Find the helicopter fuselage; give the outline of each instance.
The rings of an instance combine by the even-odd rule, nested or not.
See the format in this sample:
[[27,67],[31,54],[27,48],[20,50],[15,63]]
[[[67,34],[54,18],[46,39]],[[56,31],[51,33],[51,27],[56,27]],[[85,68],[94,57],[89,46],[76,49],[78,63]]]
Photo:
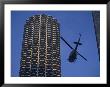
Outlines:
[[69,62],[74,62],[77,58],[77,49],[79,45],[83,45],[80,43],[80,40],[81,34],[78,40],[78,42],[74,42],[75,45],[76,43],[76,45],[75,49],[72,50],[69,56],[69,60],[68,58]]
[[69,56],[68,61],[70,62],[74,62],[77,58],[77,52],[74,50],[72,50]]

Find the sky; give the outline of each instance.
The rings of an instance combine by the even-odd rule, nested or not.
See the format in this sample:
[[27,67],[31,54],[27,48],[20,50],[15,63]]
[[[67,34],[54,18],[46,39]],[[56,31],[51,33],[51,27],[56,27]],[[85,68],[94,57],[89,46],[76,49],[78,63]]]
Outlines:
[[64,77],[99,77],[100,75],[100,67],[98,51],[97,46],[95,34],[93,21],[91,11],[11,11],[11,76],[15,77],[19,76],[20,63],[21,55],[22,43],[23,37],[24,25],[27,19],[32,16],[38,14],[43,14],[50,15],[57,19],[60,24],[60,33],[67,42],[74,48],[75,48],[74,40],[75,41],[77,41],[79,37],[79,33],[81,33],[81,41],[82,45],[80,46],[78,46],[78,52],[85,57],[88,61],[86,61],[81,57],[78,55],[76,61],[72,63],[68,62],[68,58],[71,51],[72,51],[60,38],[60,47],[61,65],[61,76]]

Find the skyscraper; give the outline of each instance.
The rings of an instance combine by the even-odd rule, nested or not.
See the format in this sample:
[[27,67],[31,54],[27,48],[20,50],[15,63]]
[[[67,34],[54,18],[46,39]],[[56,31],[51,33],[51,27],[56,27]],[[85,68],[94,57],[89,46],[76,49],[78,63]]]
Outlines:
[[[94,26],[96,37],[97,45],[99,56],[100,56],[100,11],[92,11],[93,20],[94,24]],[[99,58],[100,61],[100,57]]]
[[26,20],[26,24],[24,26],[23,40],[22,45],[21,57],[20,66],[19,76],[24,77],[33,77],[31,76],[38,77],[60,77],[61,75],[61,68],[60,51],[60,35],[59,24],[57,20],[51,16],[47,16],[49,15],[41,14],[43,15],[35,15],[31,17],[30,16],[28,20]]

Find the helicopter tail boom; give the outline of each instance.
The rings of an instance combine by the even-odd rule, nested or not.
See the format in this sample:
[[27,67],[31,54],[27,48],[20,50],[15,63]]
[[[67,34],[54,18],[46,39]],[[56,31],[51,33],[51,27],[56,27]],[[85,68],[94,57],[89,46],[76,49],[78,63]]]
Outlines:
[[82,45],[82,43],[74,42],[74,44]]

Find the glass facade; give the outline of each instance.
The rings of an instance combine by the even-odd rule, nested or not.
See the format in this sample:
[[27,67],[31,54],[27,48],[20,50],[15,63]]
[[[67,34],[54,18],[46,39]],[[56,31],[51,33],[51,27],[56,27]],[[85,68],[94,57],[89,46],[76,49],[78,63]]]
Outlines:
[[61,68],[60,51],[60,33],[59,24],[57,20],[51,16],[47,16],[49,15],[41,14],[43,15],[35,15],[31,17],[30,16],[28,20],[26,20],[26,24],[24,26],[24,30],[22,46],[21,59],[20,65],[20,69],[19,76],[24,77],[60,77],[61,75]]

